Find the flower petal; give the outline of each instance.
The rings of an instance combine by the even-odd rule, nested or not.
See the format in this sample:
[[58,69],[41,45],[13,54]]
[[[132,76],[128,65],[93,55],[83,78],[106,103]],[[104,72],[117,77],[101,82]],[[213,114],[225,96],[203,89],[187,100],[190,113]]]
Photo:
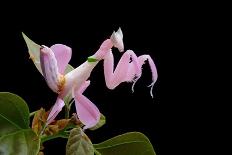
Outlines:
[[77,115],[81,122],[85,125],[84,129],[90,128],[95,126],[99,121],[100,119],[100,115],[101,115],[98,109],[88,98],[83,95],[82,94],[83,91],[88,87],[89,83],[88,81],[82,85],[82,87],[74,92],[75,98],[74,96],[75,102]]
[[75,100],[76,110],[78,117],[83,124],[85,125],[85,129],[93,127],[97,124],[100,119],[100,113],[98,109],[88,98],[81,94],[79,94],[74,98]]
[[58,97],[55,104],[52,108],[51,112],[50,112],[48,117],[47,120],[47,124],[50,124],[52,122],[62,109],[64,105],[65,105],[63,100],[62,99]]
[[54,53],[57,61],[58,69],[60,74],[64,74],[64,72],[71,58],[72,52],[71,48],[65,45],[61,44],[56,44],[50,47]]
[[44,77],[45,78],[48,85],[53,91],[57,93],[61,91],[61,84],[63,80],[62,81],[62,76],[59,74],[57,65],[57,61],[54,54],[51,49],[45,46],[42,46],[40,50],[40,61],[42,70]]

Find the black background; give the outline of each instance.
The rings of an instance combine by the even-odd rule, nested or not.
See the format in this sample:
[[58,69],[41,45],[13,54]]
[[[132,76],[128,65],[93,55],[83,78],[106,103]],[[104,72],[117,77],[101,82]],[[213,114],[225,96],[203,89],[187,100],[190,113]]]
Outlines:
[[[106,88],[104,79],[102,63],[99,63],[90,76],[91,84],[84,94],[97,105],[101,112],[106,116],[107,122],[103,127],[95,131],[85,131],[94,144],[126,132],[137,131],[144,133],[151,141],[158,155],[165,154],[181,153],[186,154],[192,153],[203,146],[198,143],[192,145],[190,141],[199,137],[198,133],[204,132],[201,127],[206,122],[210,122],[207,118],[199,122],[198,120],[205,108],[197,98],[200,91],[204,91],[204,87],[199,87],[199,77],[201,82],[205,80],[203,76],[199,76],[199,66],[202,61],[201,57],[206,54],[199,46],[204,43],[205,34],[204,17],[198,18],[197,14],[200,10],[197,8],[193,9],[190,4],[186,4],[183,9],[178,3],[173,4],[171,3],[160,4],[156,3],[136,4],[134,2],[127,6],[118,3],[108,6],[104,6],[98,7],[91,3],[87,5],[61,3],[57,5],[38,4],[33,7],[22,6],[22,8],[15,10],[12,9],[2,13],[1,30],[1,46],[0,67],[1,71],[0,82],[0,91],[7,91],[17,94],[26,100],[30,108],[30,112],[42,107],[48,109],[52,106],[57,96],[47,87],[46,83],[29,58],[26,46],[21,34],[23,32],[34,41],[39,44],[50,46],[56,43],[61,43],[71,47],[73,52],[72,58],[70,64],[76,67],[85,61],[88,56],[94,54],[104,40],[110,36],[112,32],[120,27],[124,34],[124,41],[125,49],[129,49],[134,50],[137,55],[148,54],[154,59],[158,72],[158,80],[153,89],[154,99],[150,97],[149,90],[146,86],[150,84],[151,80],[151,76],[148,64],[144,65],[142,77],[135,86],[135,92],[131,93],[131,84],[123,83],[114,90],[110,90]],[[57,139],[45,143],[45,154],[52,154],[58,152],[64,155],[66,139]],[[117,50],[113,50],[117,62],[121,55]],[[194,87],[198,89],[198,92],[193,91]],[[62,117],[63,113],[58,116]]]

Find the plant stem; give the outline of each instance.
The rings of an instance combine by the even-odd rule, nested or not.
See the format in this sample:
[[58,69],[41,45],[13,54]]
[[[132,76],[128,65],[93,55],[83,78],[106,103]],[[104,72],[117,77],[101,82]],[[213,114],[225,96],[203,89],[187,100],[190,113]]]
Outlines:
[[68,119],[69,117],[69,112],[70,110],[69,105],[65,104],[65,118]]
[[31,112],[29,116],[31,117],[35,115],[35,113],[39,110],[32,112]]
[[69,110],[70,110],[72,105],[74,102],[74,100],[72,100],[69,104]]
[[41,138],[41,143],[43,143],[50,140],[57,138],[68,138],[68,136],[60,134],[54,134],[56,135],[46,136]]
[[97,155],[101,155],[101,153],[94,148],[94,153]]
[[70,100],[72,101],[68,103],[70,104],[65,104],[65,118],[68,119],[69,118],[71,106],[74,102],[74,100]]

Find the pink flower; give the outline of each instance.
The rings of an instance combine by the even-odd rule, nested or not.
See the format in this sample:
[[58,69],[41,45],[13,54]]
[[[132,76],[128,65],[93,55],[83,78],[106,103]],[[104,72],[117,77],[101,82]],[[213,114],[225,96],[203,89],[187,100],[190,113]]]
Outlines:
[[[47,124],[51,123],[58,114],[62,109],[65,104],[63,100],[66,95],[71,91],[72,92],[75,103],[77,115],[80,120],[85,126],[85,128],[90,128],[96,125],[100,118],[100,113],[97,107],[87,98],[82,94],[89,85],[91,81],[86,81],[89,77],[91,71],[94,66],[90,63],[87,62],[70,72],[66,74],[64,74],[65,69],[70,61],[72,52],[70,48],[64,45],[60,44],[56,44],[51,47],[42,46],[40,50],[40,62],[43,75],[50,89],[57,93],[58,97],[55,104],[52,109],[49,115],[47,120]],[[88,67],[92,65],[93,67]]]
[[64,97],[71,93],[75,101],[77,115],[81,122],[85,125],[84,129],[90,128],[95,126],[98,122],[100,118],[100,113],[98,109],[88,98],[83,95],[83,93],[90,84],[90,82],[88,79],[93,69],[98,63],[100,60],[104,60],[104,73],[105,77],[106,85],[109,89],[113,89],[123,82],[133,82],[132,91],[134,91],[134,86],[137,80],[141,77],[142,73],[142,66],[145,62],[147,60],[150,66],[152,74],[152,80],[150,93],[153,98],[152,90],[155,83],[157,79],[157,72],[156,67],[152,58],[148,55],[144,55],[137,57],[135,53],[131,50],[127,50],[122,56],[114,71],[114,58],[111,49],[112,47],[116,47],[120,52],[124,52],[123,35],[120,27],[119,30],[111,35],[110,39],[106,39],[95,54],[88,58],[86,62],[85,62],[75,69],[66,74],[64,72],[71,58],[72,53],[71,48],[61,44],[55,44],[49,48],[45,46],[40,46],[36,44],[24,35],[24,38],[27,43],[29,50],[31,46],[32,47],[39,50],[29,51],[31,57],[35,64],[37,68],[44,77],[47,83],[51,90],[58,94],[57,100],[50,113],[47,120],[47,124],[51,123],[62,109],[64,105]]

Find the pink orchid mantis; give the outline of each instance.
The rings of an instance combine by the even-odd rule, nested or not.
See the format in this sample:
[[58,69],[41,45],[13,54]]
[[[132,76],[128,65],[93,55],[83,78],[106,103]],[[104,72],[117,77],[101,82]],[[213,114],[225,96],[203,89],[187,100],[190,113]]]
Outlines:
[[[137,57],[135,53],[131,50],[127,50],[122,56],[114,71],[114,58],[111,49],[116,46],[120,52],[124,52],[123,35],[120,27],[119,30],[111,35],[110,39],[106,39],[95,54],[88,58],[86,62],[85,62],[75,69],[66,74],[64,74],[65,69],[70,61],[72,52],[70,48],[64,45],[60,44],[55,44],[49,48],[45,46],[40,47],[39,55],[37,52],[37,60],[33,60],[37,68],[44,77],[50,89],[58,94],[57,99],[47,119],[47,124],[51,123],[62,109],[65,106],[63,98],[71,92],[75,102],[76,109],[77,115],[80,121],[85,125],[84,128],[85,129],[93,127],[97,124],[100,118],[100,113],[98,109],[88,98],[83,95],[83,93],[91,83],[88,79],[94,67],[102,60],[104,61],[104,73],[106,85],[109,89],[113,89],[123,82],[133,82],[132,91],[134,91],[134,85],[141,76],[142,72],[142,66],[145,62],[147,60],[150,66],[152,74],[152,80],[150,93],[153,98],[152,91],[153,87],[157,79],[157,72],[156,67],[153,61],[149,55],[144,55]],[[36,56],[30,53],[31,57],[33,58]],[[40,58],[38,60],[38,54]]]

